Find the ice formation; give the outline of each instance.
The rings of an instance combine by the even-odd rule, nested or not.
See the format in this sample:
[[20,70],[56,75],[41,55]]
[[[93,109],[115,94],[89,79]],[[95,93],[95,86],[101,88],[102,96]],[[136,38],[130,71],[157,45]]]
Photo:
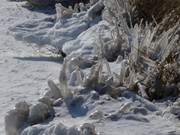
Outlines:
[[48,106],[45,104],[40,102],[40,103],[34,105],[30,107],[29,115],[28,120],[28,122],[32,124],[36,124],[40,122],[42,122],[47,118],[49,109],[48,110]]
[[26,121],[27,121],[29,113],[29,106],[26,102],[22,101],[23,102],[20,102],[15,105],[15,109],[9,111],[9,113],[8,111],[6,116],[5,119],[5,126],[6,134],[9,135],[18,135],[19,133],[20,128],[24,126],[25,122]]
[[[165,86],[170,83],[169,80],[174,80],[175,73],[179,73],[178,64],[176,60],[171,60],[176,56],[172,55],[178,45],[176,43],[179,38],[176,34],[179,29],[179,24],[175,25],[174,27],[163,33],[157,38],[155,35],[159,26],[154,27],[148,24],[144,26],[137,24],[129,27],[127,21],[123,18],[129,16],[128,7],[123,0],[92,0],[89,5],[78,4],[75,9],[63,7],[60,3],[56,5],[56,20],[51,16],[36,20],[30,22],[26,21],[22,24],[18,24],[9,28],[13,35],[20,40],[24,40],[31,43],[35,43],[40,45],[47,44],[54,46],[66,53],[67,55],[62,64],[58,81],[49,80],[48,83],[49,88],[36,104],[26,107],[26,113],[21,109],[21,103],[17,104],[16,109],[9,112],[6,117],[7,135],[21,133],[21,135],[27,135],[48,134],[56,135],[60,134],[67,135],[94,135],[98,134],[107,135],[118,135],[121,130],[123,135],[130,134],[135,130],[138,135],[149,134],[160,134],[167,135],[171,132],[176,134],[180,134],[179,130],[172,127],[177,125],[180,113],[178,100],[171,105],[166,105],[167,102],[154,102],[149,101],[157,98],[161,99],[170,95],[172,96],[177,94],[178,86],[173,85]],[[163,81],[162,87],[157,84],[157,81]],[[16,119],[12,125],[7,121]],[[19,115],[19,111],[23,113],[23,119]],[[167,79],[166,74],[173,79]],[[159,79],[158,73],[162,73]],[[133,131],[128,131],[129,127]],[[142,130],[141,126],[146,128]],[[26,123],[25,127],[22,123]],[[80,12],[78,9],[80,5]]]

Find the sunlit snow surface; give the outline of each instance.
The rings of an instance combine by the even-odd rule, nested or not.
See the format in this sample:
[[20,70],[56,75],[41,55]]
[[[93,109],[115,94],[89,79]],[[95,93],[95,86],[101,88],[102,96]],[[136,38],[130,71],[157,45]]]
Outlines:
[[11,36],[9,35],[8,28],[13,25],[17,23],[23,22],[26,20],[39,19],[47,16],[41,13],[28,11],[27,9],[21,7],[20,3],[13,2],[9,2],[5,0],[1,0],[0,5],[0,81],[0,116],[1,114],[0,121],[0,135],[5,135],[4,128],[4,117],[6,112],[14,107],[15,103],[16,103],[22,100],[26,100],[32,102],[36,101],[40,94],[42,90],[44,90],[47,86],[47,79],[55,79],[58,77],[57,72],[59,72],[60,65],[57,61],[41,56],[37,53],[33,49],[30,44],[24,42],[20,42],[16,40]]
[[[42,56],[33,49],[36,45],[40,46],[47,45],[55,46],[63,49],[68,55],[73,57],[78,55],[86,59],[90,59],[96,55],[96,47],[99,27],[104,27],[103,39],[110,42],[111,36],[109,32],[111,29],[106,21],[101,21],[101,18],[97,18],[93,21],[87,21],[85,17],[86,12],[79,14],[74,14],[71,18],[67,18],[63,20],[56,21],[52,15],[42,13],[45,11],[32,11],[20,6],[24,3],[9,2],[5,0],[1,0],[0,7],[0,89],[0,112],[1,116],[0,121],[0,133],[1,135],[5,134],[3,125],[3,121],[5,114],[8,110],[12,109],[16,102],[23,100],[33,103],[37,101],[41,93],[47,86],[47,79],[57,80],[62,62]],[[162,108],[166,107],[166,102],[157,104],[154,104],[130,92],[126,91],[116,100],[111,98],[107,95],[103,95],[98,99],[93,99],[92,94],[82,94],[85,100],[80,106],[78,105],[73,108],[67,108],[65,104],[60,107],[55,107],[55,118],[44,123],[35,125],[31,127],[28,127],[24,130],[23,135],[34,135],[42,133],[47,134],[51,128],[60,122],[69,127],[82,124],[86,122],[94,123],[96,127],[97,132],[101,135],[146,135],[150,134],[155,135],[180,135],[178,124],[178,121],[174,120],[172,115],[171,119],[161,117],[160,113]],[[100,120],[93,120],[89,118],[90,114],[96,111],[96,110],[101,111],[105,117]],[[110,64],[112,71],[116,73],[119,73],[120,64],[114,62]],[[129,105],[129,108],[138,110],[140,112],[134,113],[128,109],[123,112],[119,112],[125,105]],[[87,73],[90,69],[84,69],[83,72]],[[15,39],[11,37],[12,35],[16,38]]]

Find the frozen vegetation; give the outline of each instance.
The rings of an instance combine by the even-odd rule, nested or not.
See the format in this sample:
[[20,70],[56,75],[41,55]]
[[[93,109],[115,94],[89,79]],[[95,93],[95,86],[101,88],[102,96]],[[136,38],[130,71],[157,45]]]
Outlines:
[[[22,42],[24,45],[24,50],[29,52],[22,55],[15,55],[13,58],[19,61],[40,61],[45,61],[44,65],[52,66],[47,68],[43,66],[38,67],[35,63],[27,72],[33,73],[32,69],[40,69],[34,73],[42,76],[46,75],[43,82],[39,81],[41,89],[43,89],[39,95],[34,95],[35,91],[30,95],[24,91],[20,92],[28,97],[14,102],[14,109],[9,109],[4,117],[5,132],[1,132],[7,135],[121,135],[180,135],[180,129],[179,121],[180,115],[180,40],[179,36],[180,32],[179,18],[180,4],[179,0],[169,1],[160,0],[156,2],[153,0],[149,3],[144,0],[104,0],[76,1],[76,4],[70,1],[46,0],[42,3],[38,0],[27,0],[28,2],[4,2],[7,8],[11,8],[15,3],[21,14],[15,9],[16,17],[13,22],[8,24],[5,28],[11,36],[15,37],[12,42],[20,43],[23,50]],[[160,13],[156,14],[147,10],[149,5],[157,5],[161,3],[164,9],[153,8]],[[38,60],[36,56],[25,56],[32,53],[39,54]],[[39,86],[31,84],[29,90]],[[50,71],[53,72],[51,77],[46,76]],[[57,62],[57,64],[51,64],[47,61]],[[38,78],[33,74],[32,80]],[[30,49],[27,49],[27,44]],[[22,68],[20,70],[27,70]]]

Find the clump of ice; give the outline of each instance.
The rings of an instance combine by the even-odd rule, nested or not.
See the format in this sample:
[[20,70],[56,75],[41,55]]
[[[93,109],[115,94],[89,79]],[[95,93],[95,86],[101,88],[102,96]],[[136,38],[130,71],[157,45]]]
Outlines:
[[55,99],[62,98],[62,94],[60,93],[60,89],[59,88],[53,81],[49,80],[48,83],[48,85],[50,89],[49,90],[45,92],[44,96],[48,96],[47,97]]
[[36,124],[44,121],[48,116],[49,109],[47,105],[43,103],[38,103],[36,104],[31,106],[30,109],[28,120],[28,122],[32,124]]
[[87,30],[81,33],[77,38],[77,39],[67,42],[64,44],[63,48],[62,48],[65,53],[74,55],[80,54],[78,55],[86,57],[88,56],[90,57],[91,55],[96,54],[95,51],[96,51],[96,47],[98,43],[99,27],[104,27],[104,35],[101,37],[107,41],[111,39],[111,35],[110,31],[111,29],[108,24],[108,23],[104,21],[100,21],[98,24],[93,26]]
[[53,104],[53,100],[51,98],[44,96],[45,97],[41,97],[38,101],[47,105],[49,109],[52,108]]
[[6,134],[9,135],[18,135],[19,133],[20,128],[24,125],[28,118],[29,112],[29,107],[28,103],[27,103],[23,101],[21,102],[20,102],[15,105],[15,109],[11,110],[8,112],[7,113],[5,117],[5,126]]

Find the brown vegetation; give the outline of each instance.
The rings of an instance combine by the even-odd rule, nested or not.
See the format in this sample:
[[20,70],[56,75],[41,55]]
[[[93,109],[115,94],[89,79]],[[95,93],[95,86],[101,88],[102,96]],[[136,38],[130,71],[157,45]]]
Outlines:
[[163,22],[163,29],[167,30],[171,27],[175,25],[174,24],[178,22],[180,17],[180,0],[129,0],[130,2],[131,9],[135,8],[134,9],[134,11],[132,13],[132,18],[134,22],[135,23],[140,22],[141,19],[145,20],[145,21],[158,23],[158,24]]

